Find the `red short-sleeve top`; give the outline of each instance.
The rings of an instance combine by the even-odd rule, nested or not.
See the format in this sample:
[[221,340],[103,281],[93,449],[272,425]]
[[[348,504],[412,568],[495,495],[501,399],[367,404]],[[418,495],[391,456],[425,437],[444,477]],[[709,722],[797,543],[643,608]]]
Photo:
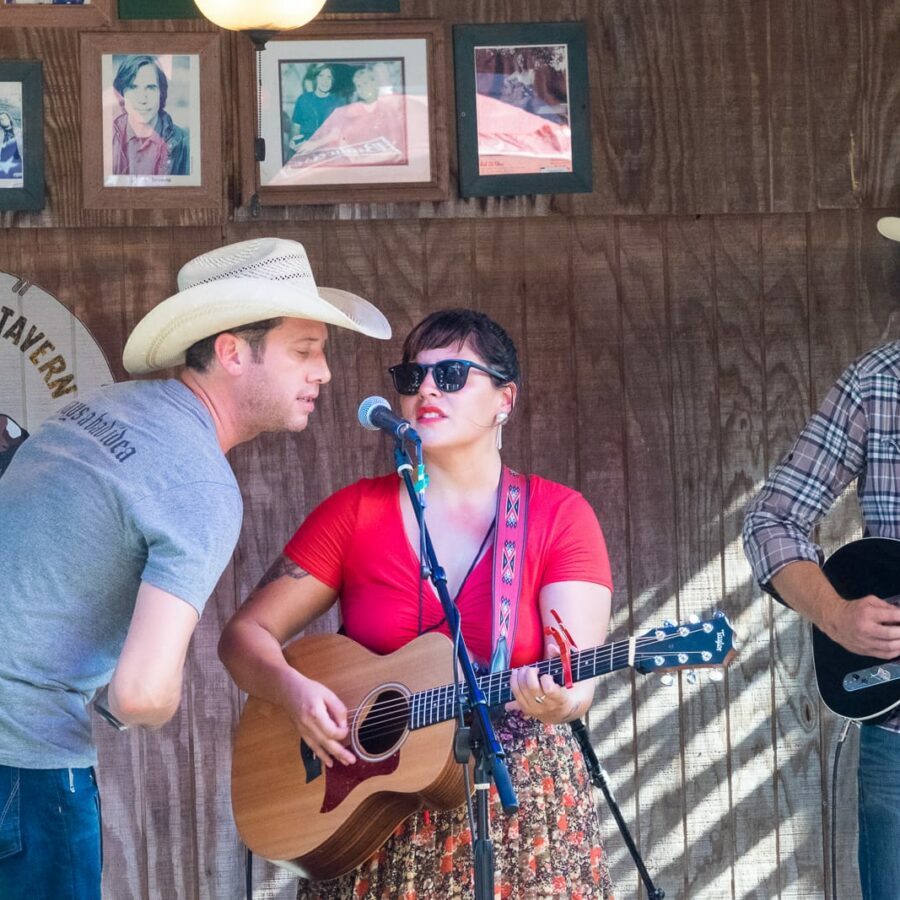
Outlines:
[[[329,497],[309,515],[285,547],[285,554],[309,573],[338,592],[345,634],[373,652],[385,654],[399,649],[419,634],[419,560],[404,531],[399,498],[402,485],[395,475],[358,481]],[[537,476],[529,476],[530,494],[524,570],[511,666],[529,665],[543,657],[543,638],[538,601],[542,586],[563,581],[583,581],[613,587],[604,537],[594,511],[580,493]],[[473,569],[455,599],[460,611],[463,636],[473,658],[482,662],[490,659],[493,552],[486,553]],[[430,581],[421,587],[423,630],[436,630],[449,635],[446,622],[433,629],[443,618],[443,611]]]

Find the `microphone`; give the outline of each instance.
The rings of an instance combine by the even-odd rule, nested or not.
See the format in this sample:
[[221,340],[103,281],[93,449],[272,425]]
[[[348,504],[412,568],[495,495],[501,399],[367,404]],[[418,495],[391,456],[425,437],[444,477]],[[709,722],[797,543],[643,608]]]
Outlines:
[[377,395],[366,398],[362,401],[358,410],[358,420],[364,428],[374,431],[382,430],[396,438],[404,438],[415,443],[420,442],[420,438],[409,422],[394,413],[386,399]]

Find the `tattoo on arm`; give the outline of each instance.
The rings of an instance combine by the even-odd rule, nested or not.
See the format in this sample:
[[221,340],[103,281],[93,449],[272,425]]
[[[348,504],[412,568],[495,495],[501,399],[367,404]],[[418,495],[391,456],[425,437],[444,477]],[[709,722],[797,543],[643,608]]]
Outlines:
[[297,580],[307,577],[309,573],[303,569],[290,559],[281,554],[273,563],[252,592],[251,596],[271,583],[284,576]]

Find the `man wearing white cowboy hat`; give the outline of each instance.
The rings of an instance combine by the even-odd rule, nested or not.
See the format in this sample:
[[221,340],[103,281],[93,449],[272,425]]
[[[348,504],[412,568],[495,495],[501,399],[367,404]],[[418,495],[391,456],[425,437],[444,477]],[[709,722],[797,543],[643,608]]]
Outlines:
[[[854,479],[867,537],[900,538],[900,341],[896,340],[869,351],[851,364],[834,384],[792,448],[748,507],[743,532],[745,549],[758,582],[768,592],[804,616],[833,641],[855,654],[889,661],[900,656],[900,608],[872,594],[850,602],[841,597],[820,569],[823,551],[810,540],[810,533]],[[861,725],[858,774],[859,808],[859,864],[863,900],[894,900],[900,890],[900,715],[900,705],[881,724]],[[900,218],[883,218],[877,224],[881,235],[900,242]]]
[[178,273],[178,292],[151,310],[137,325],[126,343],[123,361],[128,372],[143,373],[185,364],[178,379],[128,381],[76,399],[44,423],[21,447],[0,481],[0,570],[5,578],[0,614],[0,896],[84,900],[100,897],[100,824],[90,712],[93,707],[115,727],[162,725],[174,715],[180,701],[184,655],[200,614],[237,542],[242,516],[241,494],[224,453],[261,432],[305,429],[321,386],[331,378],[324,354],[327,323],[385,340],[391,333],[385,317],[367,301],[343,291],[316,287],[303,246],[290,240],[260,239],[223,247],[191,260]]

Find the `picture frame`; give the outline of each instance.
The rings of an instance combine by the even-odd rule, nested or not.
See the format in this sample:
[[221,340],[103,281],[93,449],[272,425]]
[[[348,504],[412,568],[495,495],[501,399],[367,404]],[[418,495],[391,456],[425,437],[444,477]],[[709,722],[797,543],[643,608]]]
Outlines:
[[37,211],[43,209],[45,201],[43,125],[43,81],[42,62],[34,60],[2,60],[0,64],[0,210],[22,210]]
[[[262,91],[257,123],[257,68],[249,41],[239,52],[239,122],[243,202],[255,205],[331,204],[345,202],[391,202],[445,199],[448,193],[445,26],[439,21],[402,21],[369,19],[353,22],[315,22],[296,32],[273,36],[259,56]],[[257,161],[255,136],[263,137],[267,157]]]
[[400,0],[327,0],[322,12],[331,14],[368,13],[400,13]]
[[[181,19],[200,18],[201,14],[192,0],[118,0],[118,15],[121,20],[143,19]],[[327,0],[322,12],[326,14],[383,13],[395,13],[400,11],[399,0]]]
[[113,18],[113,0],[69,0],[55,3],[51,0],[36,0],[12,2],[8,0],[0,0],[0,27],[17,25],[37,27],[64,27],[91,28],[109,25]]
[[459,190],[461,197],[588,192],[592,190],[591,139],[588,99],[588,75],[585,25],[580,22],[545,22],[522,24],[454,25],[453,40],[459,168]]
[[120,20],[181,19],[201,18],[201,14],[192,0],[118,0],[118,16]]
[[81,97],[83,121],[98,123],[101,127],[81,128],[83,205],[89,209],[149,209],[221,208],[223,204],[222,165],[220,37],[214,33],[135,33],[81,34]]

